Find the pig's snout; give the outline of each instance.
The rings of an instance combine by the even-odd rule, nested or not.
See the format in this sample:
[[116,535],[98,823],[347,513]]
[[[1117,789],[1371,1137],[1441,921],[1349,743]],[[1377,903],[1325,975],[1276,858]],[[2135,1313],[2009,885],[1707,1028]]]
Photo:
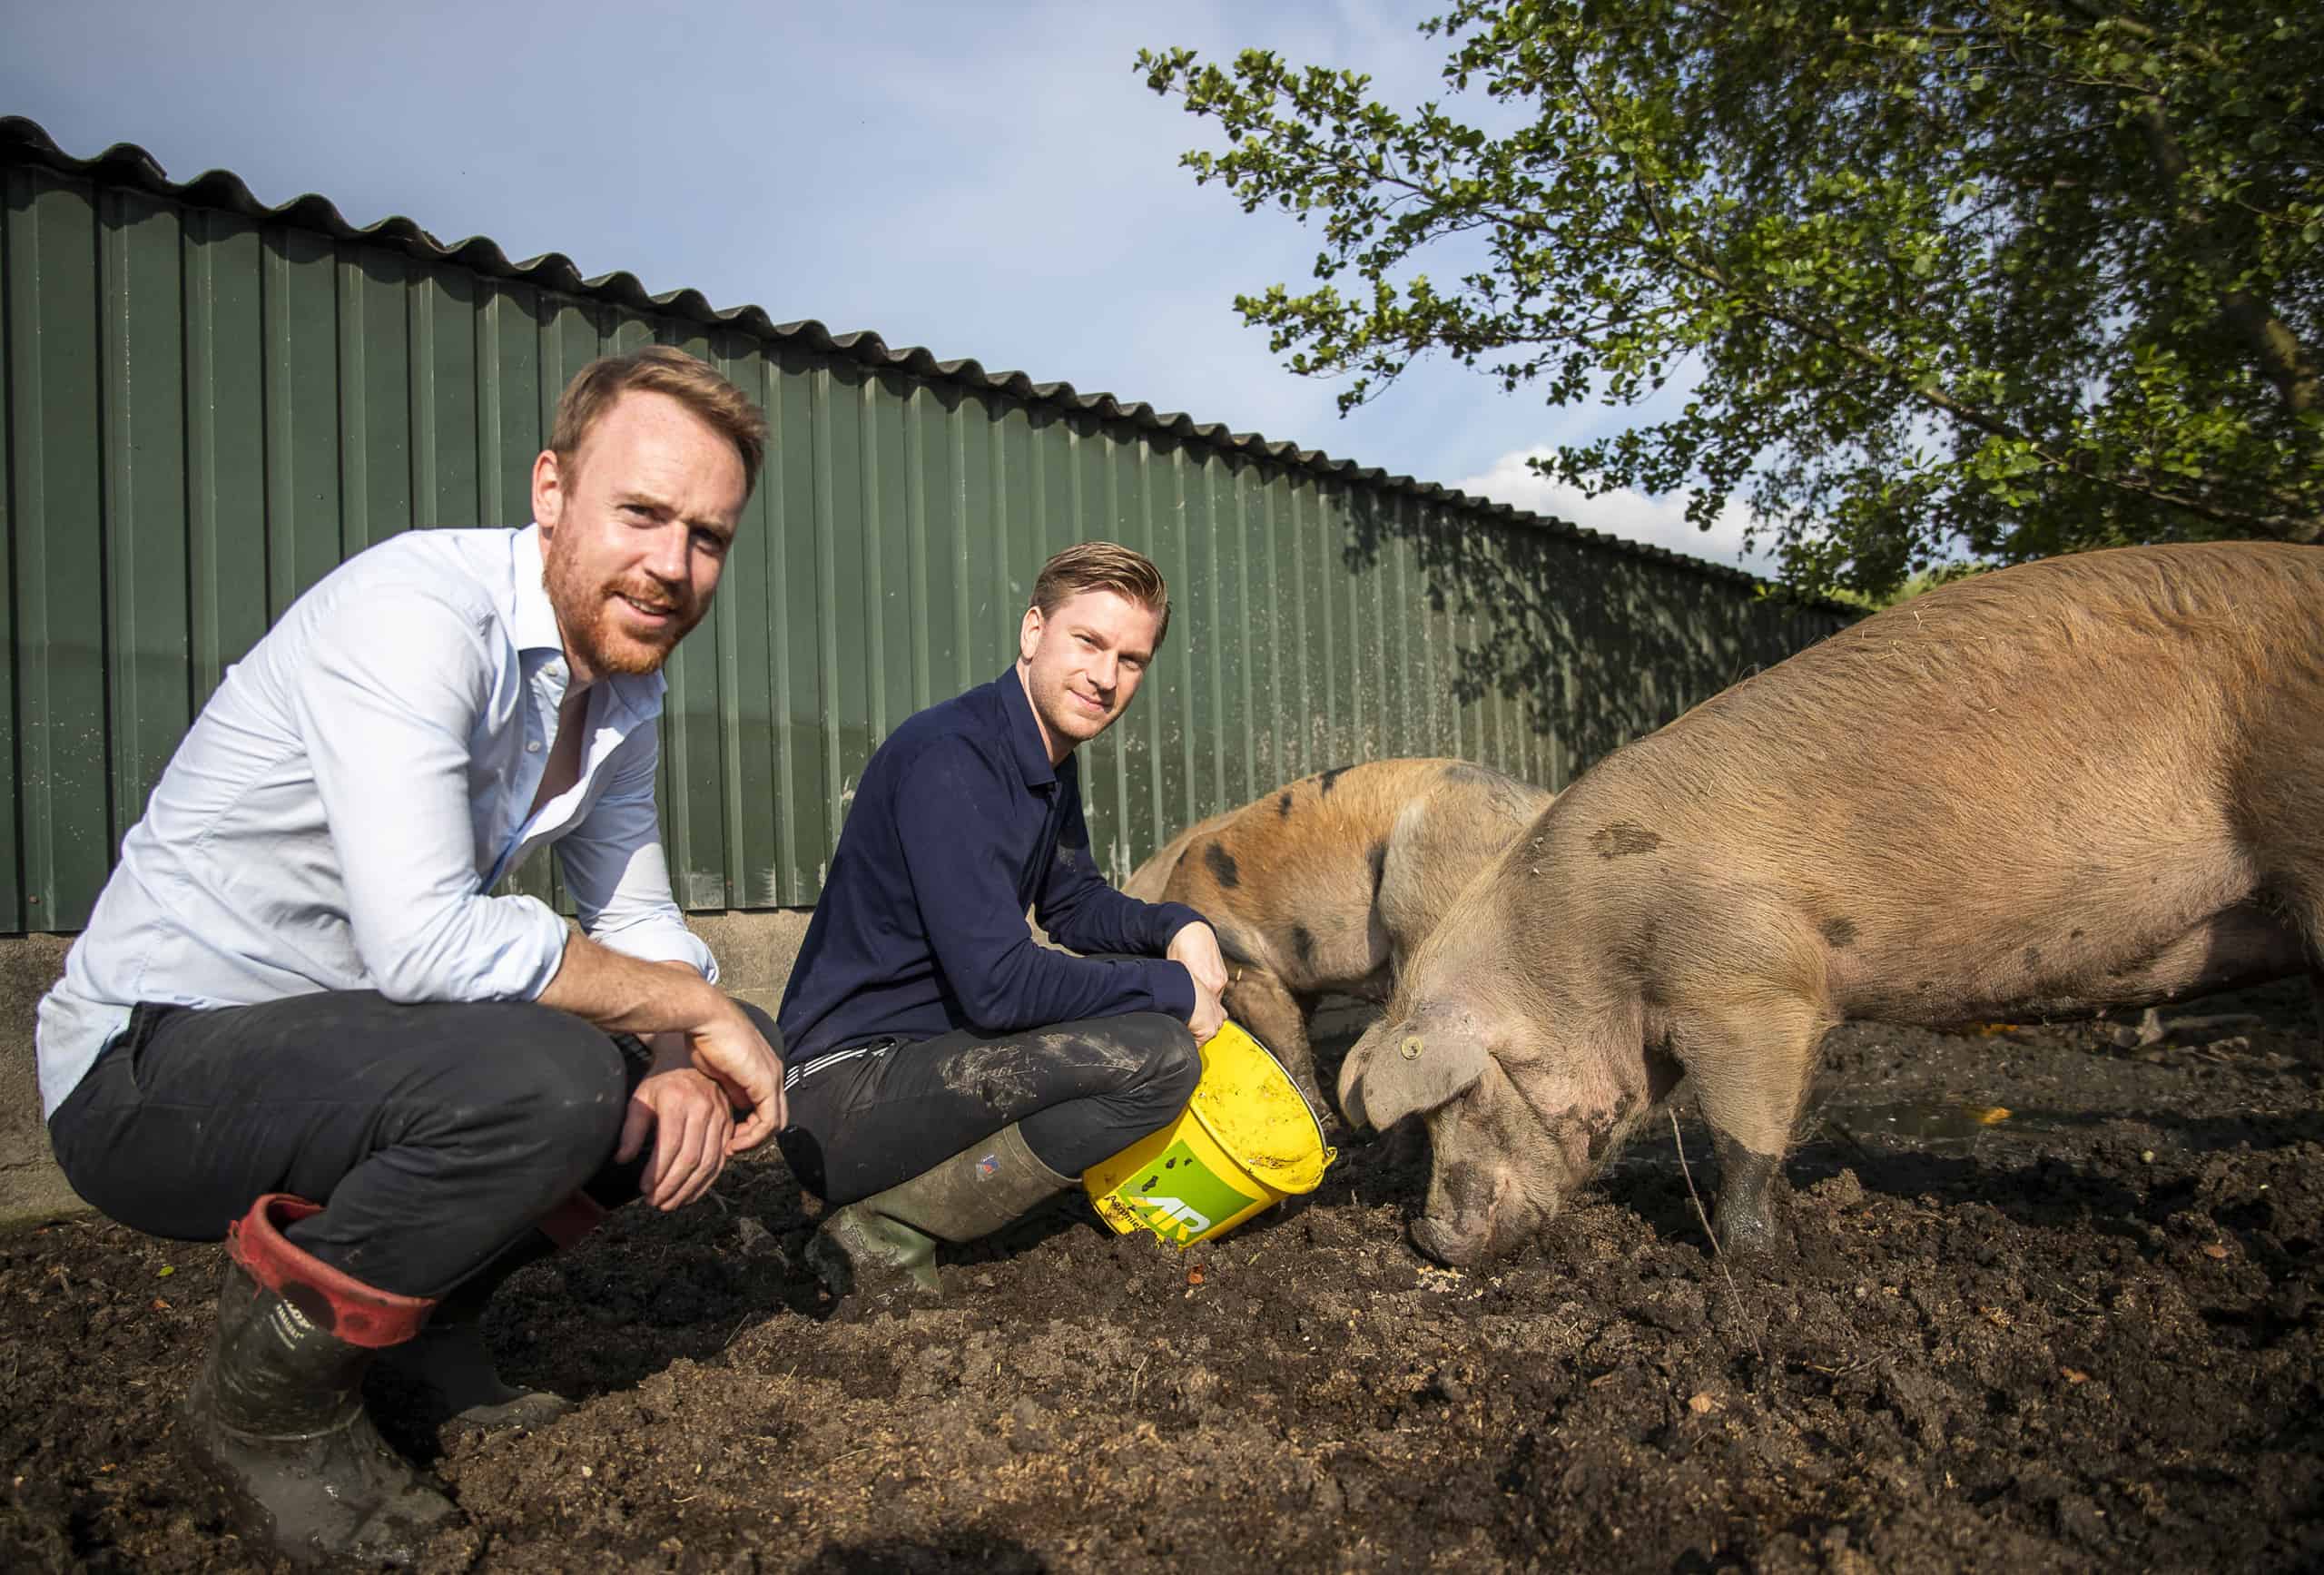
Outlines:
[[1549,1216],[1548,1212],[1528,1212],[1521,1222],[1499,1217],[1482,1224],[1426,1214],[1413,1219],[1408,1231],[1414,1245],[1423,1255],[1450,1268],[1466,1269],[1516,1250]]
[[1460,1226],[1424,1215],[1411,1221],[1410,1235],[1415,1247],[1429,1259],[1451,1268],[1466,1268],[1490,1255],[1489,1245],[1473,1234],[1464,1234]]
[[1462,1166],[1450,1176],[1440,1176],[1423,1213],[1411,1221],[1409,1233],[1415,1247],[1428,1257],[1449,1267],[1466,1268],[1513,1250],[1555,1210],[1534,1204],[1507,1167],[1496,1166],[1486,1171]]

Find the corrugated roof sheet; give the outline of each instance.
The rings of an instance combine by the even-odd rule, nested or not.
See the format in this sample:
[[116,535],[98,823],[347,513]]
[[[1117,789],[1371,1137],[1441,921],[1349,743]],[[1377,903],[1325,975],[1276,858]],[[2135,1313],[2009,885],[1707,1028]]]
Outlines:
[[[426,261],[456,263],[480,274],[752,334],[770,341],[845,357],[869,367],[899,370],[923,379],[980,389],[1205,443],[1282,466],[1460,506],[1580,539],[1624,555],[1673,563],[1716,579],[1756,585],[1763,582],[1746,571],[1618,536],[1345,459],[1286,440],[1272,440],[1102,392],[1081,393],[1068,382],[1037,382],[1022,371],[988,371],[974,359],[941,360],[922,346],[891,348],[873,330],[834,333],[812,318],[780,323],[756,304],[720,310],[693,288],[653,294],[627,271],[585,278],[570,258],[555,251],[517,262],[484,236],[447,245],[409,218],[392,216],[360,229],[350,223],[330,200],[312,192],[269,208],[230,172],[212,170],[188,182],[172,182],[152,154],[133,143],[114,143],[91,159],[65,153],[38,123],[23,116],[0,116],[0,165],[29,165],[125,185],[151,194],[393,250]],[[1815,605],[1854,615],[1858,610],[1819,599]]]

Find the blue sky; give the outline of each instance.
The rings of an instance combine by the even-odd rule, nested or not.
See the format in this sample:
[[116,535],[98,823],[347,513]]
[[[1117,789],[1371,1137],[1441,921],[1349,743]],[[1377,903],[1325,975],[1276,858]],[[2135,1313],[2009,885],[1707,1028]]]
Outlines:
[[1220,187],[1197,188],[1177,158],[1212,130],[1147,90],[1132,64],[1139,46],[1190,45],[1216,59],[1258,45],[1301,63],[1364,69],[1399,108],[1441,94],[1441,46],[1413,31],[1437,6],[1320,0],[1275,5],[1187,4],[1157,8],[1074,4],[637,5],[243,0],[0,0],[0,111],[36,119],[68,153],[86,157],[115,141],[141,143],[175,180],[228,168],[270,204],[317,191],[358,225],[405,214],[448,242],[481,233],[517,258],[562,251],[587,275],[627,269],[655,291],[694,286],[721,308],[756,302],[778,320],[802,319],[1103,391],[1736,564],[1738,529],[1700,534],[1680,519],[1682,498],[1578,498],[1525,472],[1524,454],[1620,427],[1623,412],[1556,409],[1453,367],[1418,367],[1374,406],[1339,418],[1331,384],[1292,376],[1231,310],[1236,291],[1307,281],[1318,238],[1278,214],[1246,215]]

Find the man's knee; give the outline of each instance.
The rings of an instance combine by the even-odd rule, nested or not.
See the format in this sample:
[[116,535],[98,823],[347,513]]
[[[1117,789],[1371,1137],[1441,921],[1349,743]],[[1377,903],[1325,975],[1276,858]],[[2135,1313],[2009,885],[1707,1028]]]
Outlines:
[[595,1155],[614,1143],[628,1097],[624,1057],[609,1036],[580,1018],[537,1004],[511,1002],[479,1009],[476,1024],[477,1079],[467,1096],[492,1104],[500,1121],[516,1123],[527,1145],[544,1152]]
[[1141,1061],[1140,1083],[1150,1091],[1157,1105],[1167,1105],[1173,1111],[1183,1107],[1190,1098],[1200,1078],[1201,1062],[1198,1048],[1187,1023],[1166,1013],[1142,1011],[1116,1019],[1121,1040],[1140,1054]]

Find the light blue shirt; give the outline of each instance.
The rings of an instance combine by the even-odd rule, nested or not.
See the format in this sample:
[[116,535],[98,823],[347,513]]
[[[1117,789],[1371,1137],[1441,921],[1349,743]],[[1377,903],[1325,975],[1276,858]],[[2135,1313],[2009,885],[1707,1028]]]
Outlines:
[[534,897],[487,893],[535,848],[553,842],[586,933],[638,959],[684,961],[714,981],[715,961],[674,903],[654,805],[663,677],[614,674],[588,691],[581,770],[576,785],[531,814],[570,679],[534,528],[409,531],[357,556],[305,593],[222,683],[163,773],[57,983],[40,1003],[36,1046],[44,1117],[55,1111],[142,1001],[202,1007],[251,1004],[323,990],[376,989],[397,1002],[534,999],[556,974],[569,931],[558,913]]

